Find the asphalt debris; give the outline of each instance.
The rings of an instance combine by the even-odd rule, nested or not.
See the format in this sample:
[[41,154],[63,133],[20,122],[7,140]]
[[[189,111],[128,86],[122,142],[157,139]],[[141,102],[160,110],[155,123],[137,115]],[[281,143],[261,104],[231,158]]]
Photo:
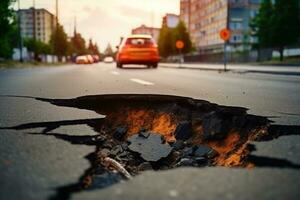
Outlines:
[[161,135],[147,132],[146,135],[148,137],[145,137],[145,134],[141,134],[135,135],[129,138],[128,141],[130,142],[129,149],[134,152],[138,153],[145,161],[152,162],[156,162],[163,158],[167,157],[171,152],[172,151],[172,147],[168,144],[164,144],[164,140]]

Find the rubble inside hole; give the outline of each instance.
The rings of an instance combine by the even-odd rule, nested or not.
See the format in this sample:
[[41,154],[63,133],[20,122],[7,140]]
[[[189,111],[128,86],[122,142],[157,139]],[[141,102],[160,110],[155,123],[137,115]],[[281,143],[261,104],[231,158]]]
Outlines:
[[[148,170],[165,170],[180,167],[202,167],[213,166],[236,167],[254,167],[248,162],[247,157],[250,153],[248,143],[256,138],[260,135],[264,134],[268,126],[268,120],[264,118],[249,115],[245,112],[225,110],[205,113],[201,112],[191,114],[188,109],[181,110],[175,105],[159,111],[154,109],[137,107],[132,110],[129,108],[123,108],[121,112],[111,113],[107,116],[101,129],[102,139],[102,144],[98,146],[98,155],[103,155],[114,160],[122,166],[130,175],[134,176]],[[113,178],[120,176],[122,170],[113,167],[107,168],[102,165],[103,169],[110,173]],[[95,176],[98,182],[105,174]]]
[[[247,114],[247,109],[238,107],[233,107],[221,106],[204,101],[181,97],[154,95],[101,95],[99,96],[91,96],[68,100],[61,100],[53,103],[56,105],[73,107],[84,109],[93,110],[102,115],[106,116],[100,130],[101,144],[97,145],[97,154],[100,160],[104,155],[120,164],[131,176],[134,176],[148,170],[165,170],[180,167],[202,167],[213,166],[236,167],[244,167],[248,168],[254,165],[247,160],[250,153],[249,142],[255,140],[261,136],[266,135],[270,122],[267,118]],[[99,164],[105,171],[115,174],[120,174],[120,169],[104,166],[100,161]]]

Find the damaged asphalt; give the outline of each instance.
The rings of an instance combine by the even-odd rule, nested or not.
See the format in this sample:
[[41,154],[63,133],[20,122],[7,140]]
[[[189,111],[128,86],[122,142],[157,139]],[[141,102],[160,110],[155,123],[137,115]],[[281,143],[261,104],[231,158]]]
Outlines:
[[[128,182],[117,184],[101,190],[95,190],[73,194],[72,199],[98,198],[103,195],[108,199],[135,199],[146,198],[152,199],[154,194],[157,199],[194,199],[199,196],[203,199],[231,199],[235,198],[244,199],[251,199],[255,198],[262,199],[296,199],[299,195],[298,189],[300,184],[299,170],[292,167],[273,167],[268,166],[251,169],[206,168],[200,169],[187,168],[158,172],[145,172]],[[76,183],[85,170],[90,167],[90,163],[83,157],[95,151],[94,146],[75,145],[56,137],[46,137],[42,135],[26,134],[24,133],[40,133],[45,129],[41,128],[23,131],[1,130],[0,173],[1,178],[0,183],[1,188],[0,199],[49,199],[57,194],[57,188]],[[90,127],[88,119],[100,119],[99,115],[94,112],[54,106],[44,102],[39,102],[32,99],[8,98],[1,97],[0,102],[1,109],[0,126],[4,127],[39,122],[71,121],[79,120],[73,124],[67,122],[62,126],[49,131],[50,134],[64,134],[72,136],[84,136],[97,134]],[[26,95],[42,97],[72,97],[83,96],[82,94],[94,94],[107,93],[108,88],[100,88],[106,86],[117,92],[117,88],[124,84],[124,80],[106,80],[104,76],[94,77],[88,82],[72,90],[71,86],[66,86],[66,90],[53,88],[55,79],[60,79],[60,74],[67,75],[69,81],[77,82],[81,75],[76,76],[78,68],[71,69],[54,72],[50,69],[40,70],[41,77],[31,79],[31,75],[25,70],[24,75],[19,71],[15,73],[11,72],[11,78],[1,79],[1,94],[9,94]],[[295,164],[300,163],[299,148],[299,136],[283,136],[271,142],[253,142],[257,150],[252,155],[283,159]],[[271,113],[272,105],[260,112],[281,116],[276,112]],[[289,114],[291,123],[298,121],[298,116]],[[290,106],[298,100],[294,98],[286,101]],[[130,93],[132,85],[120,90]],[[141,87],[140,92],[149,91],[153,89]],[[93,85],[98,81],[103,82],[97,87]],[[285,110],[293,113],[298,112],[296,108],[292,110]],[[44,81],[51,81],[49,89]],[[199,98],[207,100],[213,97],[204,98],[199,94]],[[85,73],[89,74],[88,70],[95,70],[86,68]],[[186,96],[196,96],[187,92]],[[226,105],[239,105],[234,102]],[[142,71],[135,72],[138,76]],[[15,86],[8,90],[11,84]],[[49,75],[51,72],[56,75]],[[165,68],[162,73],[166,73]],[[45,78],[45,74],[50,76]]]

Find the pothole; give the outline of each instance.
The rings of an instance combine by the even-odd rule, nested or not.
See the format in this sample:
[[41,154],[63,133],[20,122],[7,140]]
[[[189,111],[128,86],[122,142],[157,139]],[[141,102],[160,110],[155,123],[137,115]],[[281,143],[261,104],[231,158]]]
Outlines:
[[[87,158],[91,161],[91,168],[87,170],[78,183],[58,189],[57,198],[69,199],[70,193],[87,189],[103,188],[116,183],[122,180],[129,179],[148,170],[160,171],[182,167],[215,167],[213,166],[252,168],[263,165],[261,158],[256,158],[250,155],[254,148],[250,141],[271,140],[282,135],[299,134],[299,126],[275,126],[265,117],[251,115],[247,114],[247,108],[222,106],[205,101],[182,97],[157,95],[100,95],[98,96],[88,96],[71,99],[49,99],[35,98],[38,100],[48,102],[55,105],[60,106],[91,110],[106,116],[104,119],[87,121],[87,124],[100,134],[96,136],[68,136],[60,134],[46,134],[78,144],[95,145],[97,150]],[[62,125],[72,125],[72,123],[58,123],[51,122],[51,124],[36,123],[12,127],[12,129],[22,130],[33,128],[44,127],[46,131],[38,134],[43,134]],[[295,168],[300,167],[287,161],[279,161],[279,165],[285,165]]]

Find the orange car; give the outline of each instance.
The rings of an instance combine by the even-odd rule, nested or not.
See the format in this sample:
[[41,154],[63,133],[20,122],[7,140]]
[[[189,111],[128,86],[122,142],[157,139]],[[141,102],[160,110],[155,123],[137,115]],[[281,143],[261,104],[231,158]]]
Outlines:
[[123,40],[123,41],[119,47],[117,48],[119,49],[116,58],[117,68],[121,68],[126,64],[138,64],[147,65],[150,69],[150,67],[157,68],[160,57],[158,52],[158,48],[156,44],[150,35],[133,35]]

